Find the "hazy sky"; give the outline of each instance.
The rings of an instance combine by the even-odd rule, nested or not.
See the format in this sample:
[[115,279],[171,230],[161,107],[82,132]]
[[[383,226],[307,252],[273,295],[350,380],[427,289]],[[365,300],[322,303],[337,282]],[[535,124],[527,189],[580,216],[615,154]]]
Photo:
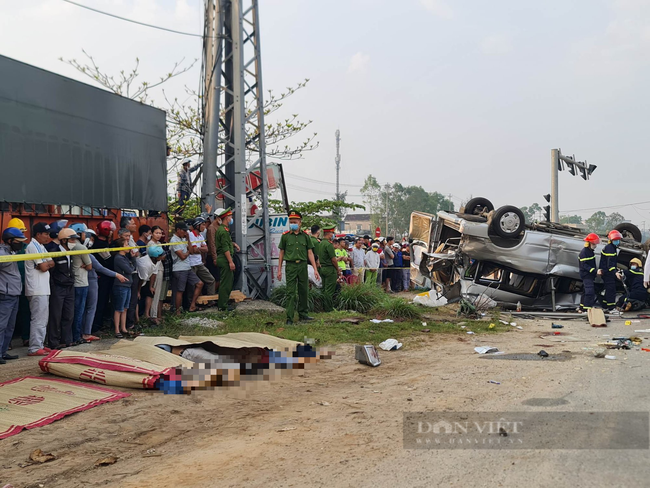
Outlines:
[[[497,205],[543,203],[542,195],[550,190],[550,148],[557,147],[599,166],[589,183],[565,173],[560,175],[560,210],[589,209],[578,213],[588,218],[592,207],[610,207],[642,226],[650,227],[649,105],[647,92],[650,81],[650,0],[490,0],[260,0],[264,87],[278,90],[310,77],[309,86],[286,101],[287,112],[312,120],[321,146],[302,160],[285,163],[285,172],[308,180],[288,176],[291,200],[326,198],[334,193],[334,185],[313,181],[335,182],[334,131],[342,130],[342,181],[351,195],[357,195],[365,177],[372,172],[382,184],[397,181],[452,195],[456,204],[471,195],[488,197]],[[144,75],[151,80],[170,69],[175,60],[201,57],[201,40],[160,31],[112,19],[57,0],[0,0],[0,54],[74,78],[84,79],[57,58],[80,57],[82,47],[95,56],[102,69],[114,72],[130,67],[138,55]],[[202,0],[75,0],[80,3],[134,19],[184,31],[202,33]],[[198,86],[199,65],[167,87],[168,92],[183,98],[183,85]],[[613,207],[635,202],[647,202],[633,206]]]

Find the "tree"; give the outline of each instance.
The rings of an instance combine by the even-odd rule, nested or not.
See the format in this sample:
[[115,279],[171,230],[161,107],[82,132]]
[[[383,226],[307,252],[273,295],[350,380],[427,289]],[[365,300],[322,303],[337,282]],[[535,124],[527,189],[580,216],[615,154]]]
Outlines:
[[[299,212],[303,215],[302,224],[303,228],[307,229],[314,225],[318,225],[321,227],[328,225],[338,225],[338,221],[335,221],[334,215],[343,210],[347,210],[366,209],[363,205],[345,202],[338,200],[330,200],[326,199],[313,202],[291,202],[290,208]],[[279,200],[269,200],[269,204],[270,210],[276,213],[285,213],[284,203]]]
[[[153,100],[152,90],[191,69],[197,60],[183,67],[184,60],[175,63],[170,71],[155,82],[141,81],[139,69],[140,59],[136,58],[134,67],[130,70],[121,70],[118,75],[112,75],[103,71],[91,55],[82,50],[87,59],[80,62],[75,59],[59,60],[70,65],[102,87],[112,92],[162,109],[167,112],[167,141],[176,162],[168,168],[168,172],[175,179],[178,163],[189,157],[202,156],[204,127],[201,107],[204,101],[196,91],[186,87],[187,98],[181,102],[176,98],[170,100],[162,89],[164,103],[158,104]],[[271,121],[265,119],[266,156],[286,160],[301,158],[303,153],[318,148],[314,133],[295,146],[286,145],[287,140],[303,132],[312,124],[311,120],[306,122],[299,120],[297,113],[283,120]],[[278,95],[272,90],[268,90],[264,105],[264,113],[266,117],[280,109],[287,98],[306,86],[310,80],[306,79],[293,87],[289,87]],[[252,131],[247,134],[247,141],[251,141],[249,149],[253,150],[258,131]],[[223,155],[223,146],[218,149]]]
[[[411,212],[418,211],[435,214],[441,210],[455,210],[452,202],[439,192],[428,192],[419,186],[405,186],[397,182],[392,185],[385,185],[382,189],[374,175],[368,175],[361,190],[364,200],[370,211],[372,227],[381,227],[385,235],[391,234],[404,235],[409,231]],[[388,229],[385,228],[388,221]]]
[[602,211],[595,212],[590,218],[586,219],[585,224],[590,232],[601,233],[605,232],[607,221],[607,217],[606,213]]
[[626,220],[620,213],[615,212],[607,216],[605,228],[605,232],[607,232],[613,229],[618,225],[622,223]]
[[524,215],[527,223],[531,223],[538,220],[537,216],[541,216],[542,212],[542,209],[538,203],[534,203],[529,207],[521,207],[520,209]]
[[567,215],[563,216],[560,216],[560,223],[563,224],[583,225],[583,220],[581,216],[577,215]]

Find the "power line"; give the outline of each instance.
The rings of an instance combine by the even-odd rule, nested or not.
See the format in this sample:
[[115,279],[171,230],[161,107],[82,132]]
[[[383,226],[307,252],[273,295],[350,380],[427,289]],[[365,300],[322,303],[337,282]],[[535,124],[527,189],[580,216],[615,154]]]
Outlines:
[[577,212],[595,210],[610,209],[626,207],[631,206],[640,205],[650,203],[650,201],[643,201],[645,202],[640,202],[623,204],[608,206],[593,207],[589,208],[575,209],[562,211],[559,213],[564,213],[564,214],[572,212]]
[[203,38],[204,36],[200,34],[197,34],[174,30],[163,27],[145,23],[123,17],[103,11],[81,4],[75,2],[70,0],[62,0],[62,1],[91,11],[115,18],[121,20],[140,25],[161,30],[182,35]]
[[[336,185],[336,183],[304,177],[297,175],[289,173],[285,171],[285,175],[291,176],[291,177],[302,180],[317,183],[326,184],[334,186]],[[346,184],[340,183],[340,186],[343,186],[355,188],[361,188],[364,186],[362,185],[358,185]]]

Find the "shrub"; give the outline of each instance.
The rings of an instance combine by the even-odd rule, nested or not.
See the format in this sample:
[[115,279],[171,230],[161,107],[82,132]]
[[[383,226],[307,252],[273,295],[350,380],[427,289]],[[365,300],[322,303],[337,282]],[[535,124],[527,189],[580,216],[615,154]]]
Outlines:
[[359,284],[344,286],[341,289],[339,294],[336,298],[335,307],[340,310],[349,310],[356,311],[360,313],[366,313],[379,304],[385,297],[384,292],[374,283]]
[[405,319],[412,320],[421,318],[422,313],[418,306],[398,297],[385,297],[377,306],[372,309],[373,313],[379,316],[395,319]]
[[[317,288],[310,288],[308,296],[308,310],[314,312],[323,312],[323,299],[322,290]],[[287,290],[285,285],[281,285],[274,288],[269,299],[273,303],[286,309],[287,301]]]

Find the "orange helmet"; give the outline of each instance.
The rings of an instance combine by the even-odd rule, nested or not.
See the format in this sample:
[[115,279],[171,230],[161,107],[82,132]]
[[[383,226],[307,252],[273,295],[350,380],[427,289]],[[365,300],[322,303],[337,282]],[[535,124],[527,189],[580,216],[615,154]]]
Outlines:
[[600,238],[598,235],[594,233],[590,233],[585,237],[584,241],[590,243],[596,244],[600,244]]
[[608,235],[608,239],[612,241],[615,240],[621,240],[623,237],[621,233],[617,230],[611,230]]

